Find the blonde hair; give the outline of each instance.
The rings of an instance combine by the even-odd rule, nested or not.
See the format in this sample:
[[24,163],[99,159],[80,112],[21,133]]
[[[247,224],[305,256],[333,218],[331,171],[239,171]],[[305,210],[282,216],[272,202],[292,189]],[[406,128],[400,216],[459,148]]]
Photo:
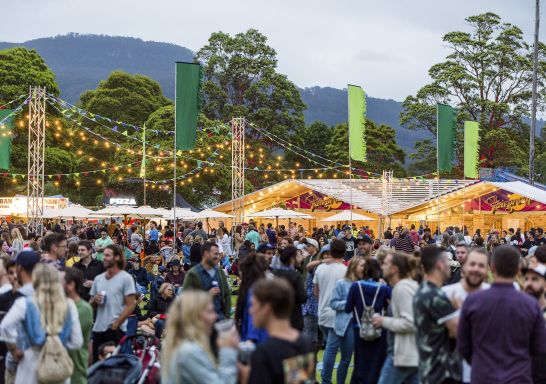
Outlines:
[[356,269],[358,265],[361,261],[367,262],[365,258],[363,257],[358,256],[354,256],[350,261],[347,268],[345,276],[345,279],[351,281],[358,281],[359,279],[356,273]]
[[166,335],[163,342],[161,357],[162,374],[168,378],[173,357],[176,349],[184,341],[191,341],[197,343],[207,354],[213,363],[217,362],[210,347],[210,340],[201,317],[203,313],[212,300],[211,296],[207,292],[195,290],[190,290],[182,293],[171,305],[168,312],[167,320],[165,329]]
[[33,286],[35,291],[34,296],[35,302],[40,312],[41,325],[46,331],[46,333],[52,335],[60,333],[66,318],[68,308],[68,304],[60,279],[59,272],[50,265],[38,263],[34,269],[32,276]]
[[12,240],[18,239],[19,240],[22,242],[23,240],[22,234],[21,233],[19,229],[20,228],[13,228],[11,232],[12,238]]
[[171,287],[173,286],[169,283],[166,283],[166,282],[162,284],[159,289],[159,294],[162,295],[166,289]]

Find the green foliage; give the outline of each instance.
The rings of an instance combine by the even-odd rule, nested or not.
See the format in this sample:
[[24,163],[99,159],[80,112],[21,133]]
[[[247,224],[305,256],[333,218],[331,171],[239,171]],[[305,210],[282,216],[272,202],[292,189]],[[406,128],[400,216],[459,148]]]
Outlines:
[[[433,82],[424,86],[414,95],[408,96],[403,103],[404,110],[401,114],[401,123],[414,130],[427,130],[436,135],[436,103],[444,103],[457,107],[459,112],[458,121],[472,120],[480,122],[482,143],[480,153],[484,157],[488,145],[499,146],[503,144],[497,138],[501,138],[499,129],[509,129],[516,134],[526,130],[523,120],[530,110],[532,69],[532,46],[525,41],[522,30],[518,27],[501,21],[500,17],[491,12],[466,18],[472,32],[451,32],[445,35],[443,40],[451,51],[444,62],[433,65],[428,72]],[[539,84],[539,97],[542,102],[546,94],[544,83],[546,76],[546,64],[543,60],[546,52],[546,47],[540,43]],[[500,150],[488,154],[496,157],[487,159],[492,164],[499,166],[507,166],[524,163],[524,158],[510,159]],[[513,155],[524,156],[523,151],[514,151]],[[459,132],[459,145],[463,135]],[[490,134],[491,130],[498,134]],[[458,158],[463,154],[460,150]],[[462,130],[461,123],[458,130]]]
[[[365,134],[367,149],[367,160],[365,163],[357,162],[353,162],[353,166],[370,172],[379,173],[387,169],[394,171],[395,176],[400,177],[405,176],[405,170],[403,166],[406,154],[396,143],[396,133],[393,128],[383,124],[377,125],[370,120],[366,120],[366,125]],[[333,135],[329,143],[326,147],[326,152],[331,160],[334,160],[342,164],[348,164],[348,149],[349,145],[348,136],[348,128],[347,124],[337,124],[334,129]]]
[[[308,157],[320,163],[328,163],[328,162],[317,157],[328,158],[326,147],[332,138],[334,129],[323,122],[319,121],[316,121],[312,123],[296,130],[291,141],[295,145],[318,156],[311,156],[307,154]],[[303,158],[287,150],[286,153],[286,161],[289,163],[299,163],[301,168],[315,168],[317,167],[316,163]]]
[[142,125],[147,119],[149,115],[161,107],[171,104],[171,101],[163,95],[160,85],[155,81],[146,76],[140,75],[133,75],[120,71],[113,71],[106,80],[100,82],[96,89],[87,91],[82,94],[80,98],[80,104],[83,109],[127,123],[137,125]]
[[29,86],[45,86],[48,93],[59,95],[59,89],[55,80],[55,75],[42,58],[35,50],[30,50],[20,47],[0,51],[0,104],[8,102],[22,95],[29,94]]
[[304,118],[303,113],[305,106],[295,85],[283,75],[276,72],[277,61],[275,50],[267,44],[267,38],[255,29],[249,29],[248,31],[231,36],[222,32],[213,33],[205,46],[198,51],[195,59],[203,64],[204,74],[203,93],[204,103],[203,112],[209,119],[227,121],[234,117],[245,117],[252,123],[274,134],[285,137],[295,130],[304,126]]
[[415,147],[416,152],[411,154],[409,158],[413,161],[408,168],[408,173],[411,175],[419,175],[428,174],[436,171],[437,158],[436,157],[436,148],[435,144],[430,140],[426,139],[415,142]]

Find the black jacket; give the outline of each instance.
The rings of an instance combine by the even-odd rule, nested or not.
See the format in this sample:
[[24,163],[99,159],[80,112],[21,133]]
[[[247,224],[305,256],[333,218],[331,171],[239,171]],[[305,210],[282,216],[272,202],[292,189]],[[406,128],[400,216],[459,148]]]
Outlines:
[[166,314],[168,310],[169,307],[173,301],[173,298],[167,299],[163,298],[161,295],[157,295],[150,303],[150,307],[148,313],[148,317],[151,318],[157,315],[158,314]]
[[304,326],[302,313],[301,309],[301,305],[307,301],[307,295],[304,284],[302,275],[295,270],[275,269],[271,272],[278,277],[286,279],[294,289],[295,298],[294,303],[294,307],[292,311],[291,319],[291,323],[293,327],[301,331],[302,331]]

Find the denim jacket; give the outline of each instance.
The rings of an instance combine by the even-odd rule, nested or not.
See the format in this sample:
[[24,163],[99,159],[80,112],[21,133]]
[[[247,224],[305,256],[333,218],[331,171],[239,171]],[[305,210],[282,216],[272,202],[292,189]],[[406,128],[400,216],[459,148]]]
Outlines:
[[334,331],[338,336],[343,337],[348,327],[352,320],[352,313],[346,313],[345,308],[347,297],[351,286],[353,282],[349,280],[345,279],[337,280],[330,302],[330,307],[336,311],[335,318]]

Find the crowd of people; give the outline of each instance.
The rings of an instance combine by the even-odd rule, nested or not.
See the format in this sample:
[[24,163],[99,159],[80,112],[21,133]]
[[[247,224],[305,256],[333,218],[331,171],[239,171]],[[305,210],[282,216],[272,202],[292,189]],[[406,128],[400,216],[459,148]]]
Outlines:
[[48,222],[43,237],[27,233],[23,225],[2,222],[0,262],[0,332],[1,380],[6,383],[57,382],[86,383],[88,366],[108,359],[124,336],[141,332],[161,340],[161,381],[165,383],[332,383],[367,383],[395,384],[412,383],[546,383],[546,240],[542,229],[477,232],[470,236],[465,227],[433,231],[426,226],[389,228],[378,239],[369,227],[327,226],[309,231],[293,222],[288,226],[259,225],[252,222],[229,229],[221,222],[215,230],[205,230],[201,222],[160,226],[156,222],[124,224],[112,221],[106,224]]

